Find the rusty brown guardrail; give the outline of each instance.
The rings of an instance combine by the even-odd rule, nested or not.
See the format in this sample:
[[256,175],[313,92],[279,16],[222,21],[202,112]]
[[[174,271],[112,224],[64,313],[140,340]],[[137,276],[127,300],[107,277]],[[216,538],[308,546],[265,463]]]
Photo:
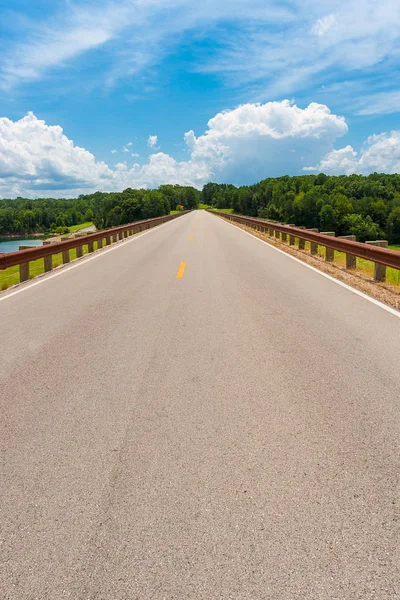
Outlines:
[[88,234],[63,241],[48,244],[30,249],[26,249],[10,253],[0,253],[0,271],[19,264],[20,270],[20,282],[26,281],[30,278],[29,267],[30,262],[40,259],[44,259],[44,271],[48,272],[53,269],[52,256],[62,253],[63,261],[63,265],[70,262],[69,250],[76,249],[76,257],[79,258],[83,256],[83,246],[87,244],[89,253],[94,252],[94,243],[97,242],[97,249],[103,248],[103,240],[106,246],[112,243],[128,237],[134,234],[172,220],[191,211],[183,211],[177,214],[165,216],[139,221],[125,225],[96,232],[92,234]]
[[297,237],[299,249],[304,249],[306,241],[310,242],[310,254],[317,254],[319,246],[325,247],[325,260],[334,261],[334,251],[346,253],[346,268],[350,269],[356,267],[355,257],[363,258],[374,263],[374,281],[386,281],[386,267],[391,267],[400,270],[400,253],[382,246],[387,245],[387,241],[377,241],[362,243],[347,238],[355,236],[334,237],[334,232],[319,233],[317,229],[308,229],[271,222],[261,219],[208,210],[211,213],[231,221],[246,225],[277,238],[281,236],[284,243],[289,236],[289,245],[294,245]]

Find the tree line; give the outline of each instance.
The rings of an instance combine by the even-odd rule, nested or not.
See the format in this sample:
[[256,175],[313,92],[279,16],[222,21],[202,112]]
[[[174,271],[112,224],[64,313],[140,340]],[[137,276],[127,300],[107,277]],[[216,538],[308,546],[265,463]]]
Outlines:
[[254,185],[237,187],[230,184],[207,183],[201,192],[190,186],[164,185],[155,190],[131,189],[113,193],[97,192],[72,199],[41,198],[34,200],[22,198],[0,200],[0,235],[38,232],[46,233],[60,227],[67,227],[92,220],[99,229],[113,227],[140,220],[165,215],[178,208],[184,210],[196,208],[199,202],[219,209],[228,207],[238,213],[318,229],[322,231],[335,231],[337,235],[353,234],[361,241],[384,238],[393,243],[400,243],[400,174],[389,175],[375,173],[370,175],[330,176],[323,174],[273,178],[266,179]]
[[62,228],[66,228],[83,222],[92,221],[100,229],[116,226],[144,219],[166,215],[177,208],[184,210],[195,208],[200,200],[200,192],[191,186],[164,185],[155,190],[136,190],[129,188],[119,193],[111,193],[97,192],[72,199],[41,198],[33,200],[20,197],[13,199],[0,199],[0,235],[21,234],[27,234],[37,232],[47,233]]
[[356,235],[358,241],[372,240],[382,238],[387,239],[392,243],[400,242],[400,174],[389,175],[375,173],[368,176],[356,175],[344,176],[328,176],[322,173],[317,175],[271,178],[266,179],[254,185],[238,187],[228,184],[207,183],[202,190],[202,202],[217,208],[230,208],[238,213],[313,228],[317,228],[321,231],[335,231],[337,235]]

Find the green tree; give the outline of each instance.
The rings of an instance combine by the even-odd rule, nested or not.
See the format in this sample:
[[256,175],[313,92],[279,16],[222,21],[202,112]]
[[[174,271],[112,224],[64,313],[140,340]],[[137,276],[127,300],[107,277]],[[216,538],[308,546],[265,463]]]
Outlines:
[[375,240],[380,238],[385,234],[380,230],[379,225],[373,222],[370,216],[365,217],[365,218],[358,214],[352,214],[345,217],[343,225],[344,225],[345,234],[356,235],[357,241],[364,242],[368,240]]
[[400,206],[395,207],[389,215],[387,223],[387,230],[390,243],[400,243]]

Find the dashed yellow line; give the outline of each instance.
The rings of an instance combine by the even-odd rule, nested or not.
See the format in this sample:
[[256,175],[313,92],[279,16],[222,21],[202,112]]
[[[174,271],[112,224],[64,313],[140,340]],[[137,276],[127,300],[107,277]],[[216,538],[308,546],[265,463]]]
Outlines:
[[177,273],[176,278],[178,279],[182,278],[186,267],[186,262],[181,262],[180,266]]
[[193,237],[192,235],[189,239],[189,241],[193,241]]

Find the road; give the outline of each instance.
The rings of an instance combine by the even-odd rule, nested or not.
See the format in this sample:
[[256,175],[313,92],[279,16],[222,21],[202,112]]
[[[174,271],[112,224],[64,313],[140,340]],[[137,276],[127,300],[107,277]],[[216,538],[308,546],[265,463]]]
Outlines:
[[400,422],[400,318],[213,215],[197,211],[123,242],[21,288],[19,293],[0,295],[1,376],[1,542],[0,597],[9,600],[233,599],[238,600],[394,600],[400,598],[399,460]]

